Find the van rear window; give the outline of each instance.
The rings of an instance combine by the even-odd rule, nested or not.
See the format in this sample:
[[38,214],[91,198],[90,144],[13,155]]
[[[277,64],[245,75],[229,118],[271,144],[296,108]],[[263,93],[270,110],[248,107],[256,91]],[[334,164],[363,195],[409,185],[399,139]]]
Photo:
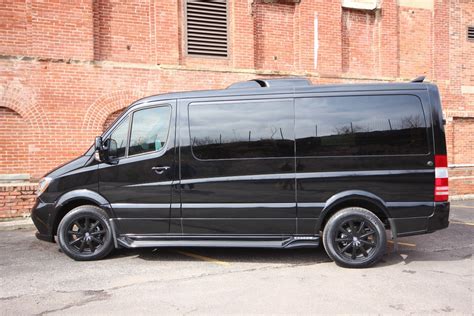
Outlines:
[[245,101],[237,102],[207,103],[193,104],[189,105],[189,118],[191,142],[193,154],[199,159],[228,159],[274,157],[294,157],[294,115],[293,100],[287,99],[280,100]]
[[418,97],[411,95],[387,95],[383,96],[358,96],[301,98],[295,100],[296,118],[296,148],[297,156],[341,156],[374,155],[424,154],[428,153],[427,132],[425,119],[422,106]]

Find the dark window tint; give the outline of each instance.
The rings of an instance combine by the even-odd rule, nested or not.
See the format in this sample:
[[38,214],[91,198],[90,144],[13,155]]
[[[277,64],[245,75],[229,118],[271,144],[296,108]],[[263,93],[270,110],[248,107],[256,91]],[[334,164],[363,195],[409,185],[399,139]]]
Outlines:
[[267,100],[263,101],[228,102],[190,105],[189,110],[192,149],[195,156],[200,159],[258,158],[263,157],[286,157],[294,155],[294,123],[293,104],[291,100]]
[[115,129],[112,133],[110,137],[110,139],[115,140],[115,141],[117,145],[117,158],[125,156],[128,137],[129,117],[128,115]]
[[296,100],[296,147],[298,156],[334,156],[359,155],[424,154],[428,152],[426,125],[421,103],[417,97],[409,95],[392,95],[388,96],[358,96],[305,98]]
[[134,155],[158,150],[165,146],[168,134],[170,119],[171,108],[167,105],[162,107],[150,108],[137,111],[133,114],[133,118],[131,132],[129,155]]

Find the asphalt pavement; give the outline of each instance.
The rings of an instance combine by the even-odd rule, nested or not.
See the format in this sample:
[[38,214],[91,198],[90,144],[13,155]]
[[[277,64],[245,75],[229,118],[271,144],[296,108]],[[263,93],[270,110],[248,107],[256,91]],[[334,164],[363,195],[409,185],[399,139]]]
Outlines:
[[75,262],[60,252],[57,245],[37,240],[34,236],[35,229],[27,225],[5,229],[0,226],[0,315],[46,314],[67,315],[92,314],[158,314],[162,315],[209,314],[332,314],[336,313],[353,314],[473,314],[473,297],[474,201],[454,201],[452,206],[450,227],[432,234],[400,238],[398,252],[394,251],[391,243],[381,263],[369,269],[343,269],[331,262],[322,248],[285,250],[259,249],[190,248],[117,250],[105,260],[91,262]]

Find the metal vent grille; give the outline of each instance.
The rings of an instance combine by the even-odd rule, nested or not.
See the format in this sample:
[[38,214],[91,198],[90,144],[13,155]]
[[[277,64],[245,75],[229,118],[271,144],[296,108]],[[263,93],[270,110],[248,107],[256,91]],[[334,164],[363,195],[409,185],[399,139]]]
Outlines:
[[467,32],[467,36],[468,40],[473,40],[474,42],[474,26],[469,26]]
[[186,0],[186,18],[187,40],[187,54],[193,55],[223,57],[227,57],[228,53],[227,40],[227,0]]

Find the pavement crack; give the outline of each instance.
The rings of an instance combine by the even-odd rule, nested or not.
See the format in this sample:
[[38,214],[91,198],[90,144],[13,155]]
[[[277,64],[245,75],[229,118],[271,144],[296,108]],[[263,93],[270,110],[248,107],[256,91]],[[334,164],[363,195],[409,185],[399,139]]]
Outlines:
[[17,296],[12,296],[2,297],[1,296],[0,301],[7,301],[23,297],[24,296],[26,295],[15,295]]
[[106,290],[87,290],[85,291],[54,291],[60,293],[74,293],[78,292],[82,293],[85,297],[75,302],[70,303],[60,308],[47,310],[35,315],[44,315],[52,313],[57,312],[63,311],[73,307],[77,307],[82,306],[88,304],[92,302],[106,300],[112,296]]

